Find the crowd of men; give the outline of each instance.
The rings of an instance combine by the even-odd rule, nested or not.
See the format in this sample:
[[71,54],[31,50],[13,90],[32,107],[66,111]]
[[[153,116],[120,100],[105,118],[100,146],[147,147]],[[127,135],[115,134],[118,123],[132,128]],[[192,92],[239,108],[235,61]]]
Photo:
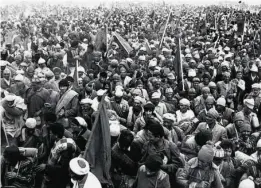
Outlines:
[[[104,187],[129,188],[261,188],[261,136],[260,132],[261,108],[261,12],[222,6],[197,7],[183,6],[170,7],[164,3],[150,8],[135,6],[108,9],[101,6],[93,9],[52,6],[32,8],[30,16],[21,14],[17,17],[13,16],[20,5],[2,9],[1,16],[11,15],[8,19],[1,21],[1,102],[0,111],[2,148],[1,169],[1,186],[6,187],[32,188],[36,187],[49,188],[95,188]],[[92,140],[100,144],[94,131],[100,125],[100,137],[110,131],[104,142],[110,143],[108,156],[101,152],[109,162],[97,170],[98,160],[93,167],[87,157]],[[108,167],[109,173],[102,172]],[[94,158],[98,157],[99,153],[95,153]],[[96,174],[103,174],[102,178]]]

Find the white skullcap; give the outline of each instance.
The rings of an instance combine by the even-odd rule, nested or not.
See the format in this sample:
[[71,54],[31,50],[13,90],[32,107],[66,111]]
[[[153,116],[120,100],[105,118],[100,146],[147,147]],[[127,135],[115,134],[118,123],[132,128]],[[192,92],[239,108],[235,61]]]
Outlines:
[[179,104],[187,106],[190,106],[190,101],[188,99],[184,98],[180,100],[179,103]]
[[188,77],[195,77],[196,75],[196,71],[193,69],[189,69],[188,72]]
[[80,104],[93,104],[93,100],[88,98],[84,98],[86,99],[82,99],[80,102]]
[[123,91],[121,89],[117,89],[115,92],[115,96],[118,97],[122,97],[123,95]]
[[19,74],[15,76],[14,79],[16,81],[23,81],[24,80],[24,76],[20,74]]
[[151,60],[149,63],[148,67],[153,67],[157,66],[157,61]]
[[76,157],[77,158],[73,158],[70,162],[69,164],[70,168],[72,171],[74,173],[81,176],[84,175],[88,174],[90,170],[89,164],[86,160],[82,158]]
[[119,121],[115,120],[117,121],[109,121],[110,127],[110,135],[113,136],[119,136],[120,134],[120,126]]
[[103,96],[106,91],[101,89],[97,91],[97,95],[99,96]]
[[226,105],[226,101],[224,97],[220,97],[219,99],[218,97],[216,104],[219,105],[220,105],[225,107]]
[[164,119],[173,120],[171,121],[176,122],[176,119],[174,114],[169,113],[165,113],[164,115],[163,113],[163,119],[166,118]]
[[161,95],[159,92],[155,92],[153,93],[151,98],[154,99],[158,99],[162,96]]
[[253,110],[254,106],[254,99],[252,98],[250,99],[244,99],[244,104],[249,108]]
[[81,117],[75,117],[75,118],[78,122],[80,126],[85,127],[87,127],[87,124],[85,120]]
[[36,119],[32,118],[28,118],[25,123],[25,125],[26,127],[31,129],[35,128],[37,124]]
[[257,143],[256,149],[257,148],[261,148],[261,139],[259,139]]
[[6,66],[8,63],[8,61],[1,60],[0,62],[0,66]]
[[254,88],[261,89],[261,84],[255,83],[253,85],[252,83],[252,88]]
[[13,94],[7,94],[9,95],[5,96],[6,101],[9,101],[10,102],[15,100],[16,96]]
[[38,64],[42,64],[46,62],[43,58],[41,58],[38,60]]
[[250,70],[252,72],[258,72],[258,67],[255,65],[253,65]]

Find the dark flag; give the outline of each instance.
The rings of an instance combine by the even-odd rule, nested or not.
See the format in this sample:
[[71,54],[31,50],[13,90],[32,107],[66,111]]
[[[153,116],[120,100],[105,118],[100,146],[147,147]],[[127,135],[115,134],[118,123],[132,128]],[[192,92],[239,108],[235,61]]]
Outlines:
[[177,79],[177,83],[180,83],[182,86],[182,88],[180,89],[184,90],[183,72],[182,59],[181,54],[181,50],[180,37],[182,36],[179,36],[176,38],[177,42],[177,48],[174,62],[174,66],[176,74]]
[[241,14],[240,14],[237,19],[237,29],[238,27],[237,32],[238,34],[243,35],[244,31],[245,23],[245,19],[243,15]]
[[91,134],[89,137],[83,157],[85,159],[89,162],[91,171],[99,180],[102,184],[111,184],[111,179],[109,171],[110,171],[111,163],[111,141],[110,132],[109,121],[106,108],[105,101],[105,96],[103,96],[98,108],[98,110],[95,115],[95,119],[92,130]]
[[113,41],[117,43],[119,47],[119,48],[121,51],[122,56],[126,58],[130,56],[129,55],[133,49],[125,39],[121,37],[118,33],[114,32],[116,33],[113,33]]
[[153,10],[151,14],[148,16],[152,19],[154,19],[155,14],[155,10]]
[[97,51],[101,51],[101,52],[105,53],[107,48],[107,30],[105,25],[105,28],[99,29],[96,36],[95,41],[95,48]]

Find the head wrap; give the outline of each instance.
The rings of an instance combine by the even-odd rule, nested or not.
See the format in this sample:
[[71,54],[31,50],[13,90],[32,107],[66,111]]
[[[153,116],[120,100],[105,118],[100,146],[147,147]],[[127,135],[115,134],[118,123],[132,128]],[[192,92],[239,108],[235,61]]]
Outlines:
[[245,120],[244,115],[243,113],[239,112],[235,114],[234,118],[234,122],[239,121],[244,121]]
[[5,68],[3,72],[5,74],[11,74],[11,70],[7,68]]
[[202,91],[202,93],[206,92],[209,93],[210,91],[209,87],[203,87],[201,91]]
[[252,72],[258,72],[258,67],[255,65],[253,65],[250,70]]
[[176,122],[176,118],[175,118],[174,114],[169,113],[166,113],[163,115],[163,119],[167,119],[172,121],[175,122]]
[[25,123],[25,125],[27,128],[34,129],[36,127],[37,123],[35,119],[33,118],[28,118]]
[[214,104],[215,102],[215,98],[212,96],[208,96],[206,100],[205,99],[205,103],[210,104],[208,103]]
[[69,164],[70,168],[72,171],[73,172],[78,175],[85,175],[89,173],[90,169],[89,164],[86,160],[82,158],[76,157],[77,158],[73,158],[70,162]]
[[42,64],[46,62],[43,58],[41,58],[38,60],[38,64]]
[[169,73],[167,76],[168,79],[175,79],[175,77],[173,73]]
[[190,106],[190,101],[188,99],[184,98],[180,100],[179,103],[181,105]]
[[248,123],[244,123],[239,129],[239,131],[240,133],[246,131],[251,132],[251,125]]
[[110,135],[114,137],[121,135],[120,134],[120,124],[118,120],[114,121],[109,121],[110,127]]
[[165,92],[166,94],[169,93],[173,93],[174,92],[172,88],[166,88]]
[[209,115],[214,118],[217,119],[219,117],[219,113],[213,108],[211,108],[207,113],[207,115]]
[[226,106],[226,101],[224,97],[221,97],[217,99],[217,105],[220,105],[224,107]]
[[151,97],[153,99],[160,99],[161,95],[159,92],[154,92]]
[[213,145],[212,146],[211,142],[208,141],[206,145],[202,146],[202,147],[198,153],[198,159],[201,161],[207,162],[209,163],[213,161],[214,156],[214,152]]
[[82,99],[80,102],[80,104],[83,104],[81,105],[86,104],[93,104],[93,100],[88,98],[84,98],[86,99]]
[[9,94],[5,96],[5,100],[10,102],[15,100],[16,99],[16,95],[12,94]]
[[97,96],[103,96],[106,91],[107,90],[103,90],[101,89],[97,91]]
[[123,91],[121,89],[117,89],[115,92],[115,96],[118,97],[122,97],[123,95]]
[[260,89],[261,89],[261,84],[257,83],[253,83],[255,84],[252,84],[252,90],[253,88]]
[[208,86],[210,88],[216,88],[216,83],[211,81]]
[[244,105],[245,105],[249,108],[253,110],[254,106],[255,103],[253,98],[249,99],[244,99]]

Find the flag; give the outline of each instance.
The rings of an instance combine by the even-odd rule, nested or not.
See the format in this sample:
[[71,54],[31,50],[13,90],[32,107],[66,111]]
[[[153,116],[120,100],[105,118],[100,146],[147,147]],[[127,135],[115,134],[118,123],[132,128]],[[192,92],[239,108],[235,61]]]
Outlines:
[[148,16],[152,19],[154,19],[155,14],[155,10],[153,10],[151,14]]
[[78,72],[78,68],[79,64],[78,66],[78,60],[76,60],[76,63],[73,76],[74,81],[74,85],[76,88],[79,87],[79,79]]
[[114,42],[116,42],[117,43],[119,47],[122,52],[122,54],[124,57],[128,57],[131,51],[133,51],[133,49],[125,39],[121,37],[118,33],[114,32],[116,33],[113,33],[113,38]]
[[174,66],[176,74],[177,79],[177,83],[181,83],[182,84],[182,88],[180,89],[184,90],[183,72],[182,59],[181,55],[181,51],[180,36],[178,36],[177,39],[177,48],[174,62]]
[[107,46],[107,36],[106,27],[104,28],[102,28],[97,31],[97,34],[95,40],[95,48],[97,51],[106,52]]
[[99,104],[98,110],[95,115],[96,117],[93,126],[92,131],[86,146],[86,149],[83,156],[88,162],[90,165],[91,172],[97,177],[102,184],[111,184],[111,180],[109,172],[110,171],[111,163],[111,141],[110,132],[109,121],[106,108],[105,101],[105,94],[102,98],[101,102]]
[[241,35],[243,35],[245,26],[245,17],[244,19],[243,15],[239,15],[238,19],[237,20],[237,33]]

